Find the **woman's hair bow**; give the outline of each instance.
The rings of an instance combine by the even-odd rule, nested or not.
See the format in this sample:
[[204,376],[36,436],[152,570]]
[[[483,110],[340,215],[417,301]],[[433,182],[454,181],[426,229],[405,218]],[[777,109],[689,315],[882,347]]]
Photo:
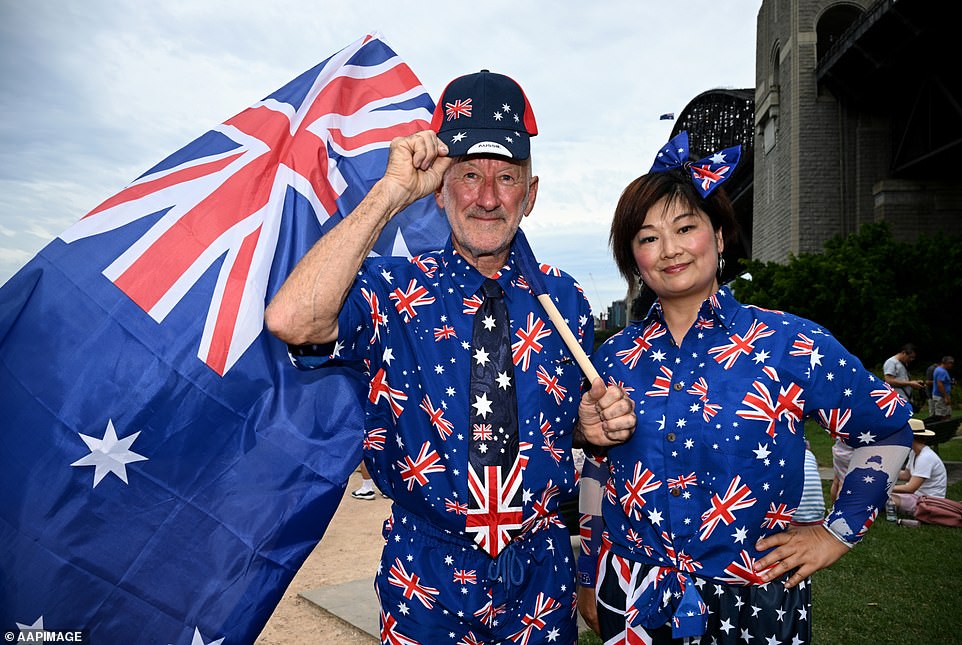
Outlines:
[[721,184],[731,177],[740,159],[741,151],[740,145],[724,149],[696,162],[688,162],[689,152],[688,135],[687,131],[682,131],[673,138],[659,151],[649,172],[664,172],[677,168],[684,168],[690,173],[696,189],[704,199]]

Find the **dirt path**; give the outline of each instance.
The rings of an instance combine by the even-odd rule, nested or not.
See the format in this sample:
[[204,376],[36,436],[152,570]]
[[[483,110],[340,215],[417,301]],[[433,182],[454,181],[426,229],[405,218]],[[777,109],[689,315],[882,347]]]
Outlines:
[[[365,578],[373,580],[382,547],[381,526],[390,511],[390,501],[379,496],[373,501],[361,501],[351,498],[348,491],[343,499],[324,536],[297,574],[257,640],[255,645],[312,645],[332,643],[347,645],[369,645],[379,643],[376,639],[302,598],[297,594],[326,585],[333,585]],[[348,485],[347,491],[355,490],[360,484],[360,474],[354,473]]]

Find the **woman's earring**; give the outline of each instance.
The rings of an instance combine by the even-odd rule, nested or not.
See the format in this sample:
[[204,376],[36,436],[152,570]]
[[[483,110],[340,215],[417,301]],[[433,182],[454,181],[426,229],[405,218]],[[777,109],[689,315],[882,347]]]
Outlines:
[[718,261],[718,268],[717,272],[719,276],[723,273],[725,266],[725,259],[721,256],[719,256]]

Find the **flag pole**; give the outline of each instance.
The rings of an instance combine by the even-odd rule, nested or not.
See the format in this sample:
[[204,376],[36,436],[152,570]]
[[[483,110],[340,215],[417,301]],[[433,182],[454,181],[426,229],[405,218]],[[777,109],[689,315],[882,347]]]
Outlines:
[[590,383],[600,377],[581,345],[577,340],[548,293],[541,273],[529,244],[523,231],[519,228],[515,237],[515,252],[519,267],[530,287],[582,371]]

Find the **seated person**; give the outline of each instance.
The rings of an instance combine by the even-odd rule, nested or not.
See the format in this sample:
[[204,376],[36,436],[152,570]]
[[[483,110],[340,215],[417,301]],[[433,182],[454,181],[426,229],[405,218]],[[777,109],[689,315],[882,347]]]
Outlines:
[[908,421],[913,431],[913,442],[905,469],[900,472],[899,479],[907,481],[893,487],[891,497],[898,510],[914,517],[918,499],[924,495],[943,498],[946,496],[947,480],[946,468],[938,455],[924,443],[924,437],[936,435],[933,431],[926,429],[922,421],[914,418]]
[[821,523],[825,515],[825,504],[817,460],[810,448],[809,440],[805,439],[804,481],[803,490],[800,502],[792,519],[792,523],[796,525],[811,525]]

